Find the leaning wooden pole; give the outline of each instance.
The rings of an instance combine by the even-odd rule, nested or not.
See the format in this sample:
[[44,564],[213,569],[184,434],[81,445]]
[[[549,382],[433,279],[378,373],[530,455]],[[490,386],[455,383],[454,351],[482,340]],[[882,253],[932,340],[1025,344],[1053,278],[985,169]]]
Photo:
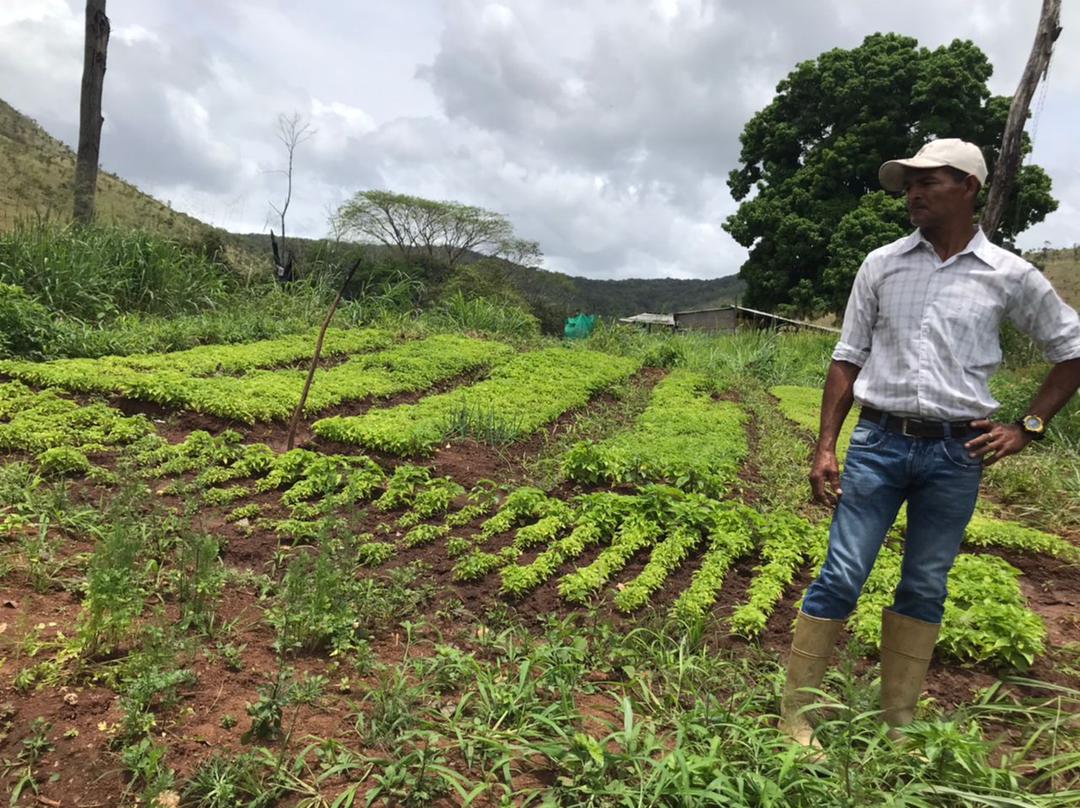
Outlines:
[[287,450],[294,449],[295,436],[318,364],[326,332],[342,297],[347,287],[363,260],[362,255],[354,263],[332,303],[318,335],[311,363],[299,401],[292,415],[287,436]]
[[980,224],[987,237],[992,238],[999,226],[1021,163],[1022,135],[1033,95],[1040,80],[1044,78],[1049,67],[1054,44],[1061,32],[1060,20],[1061,0],[1044,0],[1033,46],[1019,85],[1011,104],[998,157],[992,172],[987,201]]
[[108,41],[110,33],[110,24],[105,12],[106,0],[87,0],[85,14],[84,64],[81,91],[79,136],[74,183],[73,219],[80,224],[88,224],[93,220],[95,209],[96,184],[99,162],[101,129],[103,121],[101,110]]

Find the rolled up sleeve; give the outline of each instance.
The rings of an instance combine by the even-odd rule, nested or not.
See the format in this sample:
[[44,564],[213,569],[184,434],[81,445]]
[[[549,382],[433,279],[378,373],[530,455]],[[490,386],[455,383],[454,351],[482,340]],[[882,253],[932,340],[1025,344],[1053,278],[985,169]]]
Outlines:
[[872,336],[877,314],[878,304],[876,292],[871,277],[872,271],[868,260],[860,268],[856,276],[847,304],[840,338],[832,354],[832,360],[848,362],[863,368],[869,358],[872,342]]
[[1007,315],[1012,323],[1038,343],[1048,362],[1055,364],[1080,357],[1080,318],[1075,310],[1064,302],[1041,272],[1032,267],[1025,273],[1017,293],[1013,297]]

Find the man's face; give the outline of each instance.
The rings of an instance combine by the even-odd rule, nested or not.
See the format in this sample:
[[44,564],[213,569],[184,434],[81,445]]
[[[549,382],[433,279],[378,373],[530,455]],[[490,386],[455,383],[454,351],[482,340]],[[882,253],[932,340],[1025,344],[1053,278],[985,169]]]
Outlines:
[[908,169],[905,175],[904,186],[911,225],[918,227],[935,227],[962,217],[970,215],[974,194],[978,192],[973,178],[958,179],[950,169],[942,167],[929,169]]

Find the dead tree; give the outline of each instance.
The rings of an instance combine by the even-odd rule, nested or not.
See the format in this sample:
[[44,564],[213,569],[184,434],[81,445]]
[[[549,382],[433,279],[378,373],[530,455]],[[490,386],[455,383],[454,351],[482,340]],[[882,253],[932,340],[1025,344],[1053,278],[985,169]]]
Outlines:
[[73,219],[80,224],[89,224],[94,218],[96,186],[99,161],[101,128],[103,121],[101,106],[110,24],[105,12],[106,0],[87,0],[85,14],[84,63],[81,91],[79,136],[74,185]]
[[294,256],[291,250],[287,252],[280,246],[272,228],[270,233],[276,280],[281,283],[287,283],[294,280]]
[[1043,0],[1040,18],[1036,31],[1035,40],[1016,93],[1013,98],[1003,136],[1000,151],[992,173],[987,202],[980,223],[985,235],[992,238],[999,225],[1021,162],[1022,135],[1033,95],[1040,80],[1047,74],[1054,44],[1061,32],[1060,20],[1061,0]]
[[287,168],[280,171],[287,177],[287,189],[285,199],[280,208],[270,203],[272,209],[280,220],[280,244],[271,230],[271,238],[275,267],[275,276],[279,282],[288,282],[294,280],[294,256],[287,243],[286,230],[286,214],[291,201],[293,178],[294,157],[297,146],[311,137],[315,133],[299,114],[294,112],[291,116],[279,115],[278,122],[278,139],[285,147],[288,159]]

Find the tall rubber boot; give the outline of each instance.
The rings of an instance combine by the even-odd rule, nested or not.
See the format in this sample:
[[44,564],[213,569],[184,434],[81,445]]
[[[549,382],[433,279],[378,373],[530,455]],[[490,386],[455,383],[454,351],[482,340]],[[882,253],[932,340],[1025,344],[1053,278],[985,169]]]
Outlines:
[[880,650],[881,672],[881,706],[885,723],[890,727],[887,735],[895,741],[902,741],[904,736],[899,728],[911,724],[940,629],[940,624],[931,623],[884,609],[882,619],[882,638]]
[[779,729],[800,744],[820,748],[820,744],[813,736],[813,729],[805,713],[799,714],[801,710],[814,701],[815,695],[805,692],[804,688],[818,688],[828,667],[832,652],[845,621],[813,617],[800,611],[798,615],[787,669],[786,680],[782,697]]

